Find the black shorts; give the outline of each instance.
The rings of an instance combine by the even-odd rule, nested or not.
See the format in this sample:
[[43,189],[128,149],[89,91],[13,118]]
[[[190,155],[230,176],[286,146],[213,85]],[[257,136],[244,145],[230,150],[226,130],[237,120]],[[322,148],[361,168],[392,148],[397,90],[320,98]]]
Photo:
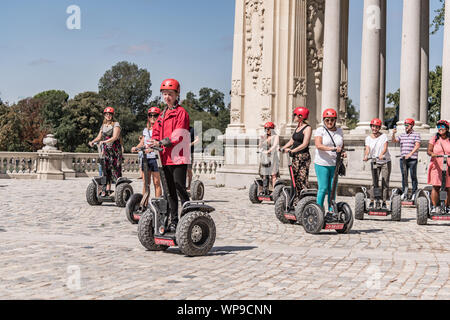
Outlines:
[[[151,172],[159,172],[157,163],[156,159],[147,159],[148,170]],[[142,170],[144,170],[144,159],[142,159]]]

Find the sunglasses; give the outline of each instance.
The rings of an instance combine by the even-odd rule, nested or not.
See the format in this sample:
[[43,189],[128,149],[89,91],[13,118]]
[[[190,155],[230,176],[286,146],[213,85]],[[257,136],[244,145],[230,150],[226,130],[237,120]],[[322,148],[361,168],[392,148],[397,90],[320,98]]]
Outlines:
[[375,128],[380,129],[381,127],[380,126],[372,125],[371,124],[371,128]]
[[114,114],[110,113],[106,113],[103,115],[108,116],[108,115],[111,116]]
[[323,122],[330,123],[334,122],[337,120],[334,118],[328,118],[323,120],[325,121]]
[[151,118],[158,118],[159,116],[159,114],[149,114],[148,117]]
[[446,129],[448,128],[444,125],[438,125],[437,128],[437,129],[441,130],[439,129]]

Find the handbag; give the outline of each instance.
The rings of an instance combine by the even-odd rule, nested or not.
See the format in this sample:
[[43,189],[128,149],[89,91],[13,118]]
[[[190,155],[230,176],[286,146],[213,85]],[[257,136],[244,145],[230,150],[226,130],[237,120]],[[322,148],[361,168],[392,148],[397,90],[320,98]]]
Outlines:
[[271,162],[270,155],[265,153],[262,153],[261,156],[260,160],[261,166],[265,167],[269,167],[271,166]]
[[[345,176],[346,174],[346,168],[343,162],[342,161],[339,167],[340,168],[337,168],[339,176]],[[324,128],[327,132],[331,139],[335,148],[336,147],[338,146],[335,143],[333,138],[328,129],[324,127]]]

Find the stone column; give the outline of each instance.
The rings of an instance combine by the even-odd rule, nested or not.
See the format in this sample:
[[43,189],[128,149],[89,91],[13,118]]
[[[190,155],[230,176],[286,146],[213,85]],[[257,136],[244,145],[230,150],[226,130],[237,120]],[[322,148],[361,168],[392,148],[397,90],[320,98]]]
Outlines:
[[[421,20],[422,0],[407,0],[403,2],[403,15],[402,38],[401,68],[400,73],[400,106],[399,121],[398,125],[402,126],[405,119],[408,118],[419,119],[420,111],[420,79],[421,57],[421,51],[420,47],[421,39]],[[416,121],[417,127],[421,126],[421,121]]]
[[348,93],[348,39],[349,17],[349,0],[342,0],[341,13],[342,17],[341,30],[341,72],[340,93],[340,97],[339,116],[340,114],[339,124],[344,131],[344,132],[348,132],[349,129],[346,124]]
[[386,91],[386,38],[387,20],[386,15],[387,17],[386,4],[387,6],[386,0],[380,0],[381,11],[380,26],[381,27],[380,32],[380,85],[379,108],[378,117],[384,124],[385,116]]
[[425,129],[429,129],[428,120],[428,108],[429,66],[429,27],[430,23],[429,19],[430,11],[430,4],[429,0],[422,0],[422,6],[421,13],[422,11],[421,28],[421,63],[420,104],[420,116],[419,121],[422,122],[422,127]]
[[341,68],[340,50],[341,46],[341,0],[325,0],[325,16],[324,39],[324,56],[323,60],[322,89],[322,104],[321,113],[329,107],[339,111]]
[[361,71],[360,106],[360,121],[355,131],[363,133],[370,130],[370,123],[373,118],[378,117],[379,111],[380,87],[380,31],[381,23],[380,19],[381,15],[381,0],[364,0],[364,7],[363,29],[362,44]]
[[244,0],[236,0],[235,7],[235,16],[236,14],[234,29],[233,54],[232,72],[231,97],[230,124],[227,129],[227,134],[239,134],[244,132],[245,128],[243,122],[243,103],[244,95],[243,91],[244,71],[244,59],[243,55],[244,49],[244,20],[245,13]]
[[444,36],[443,59],[442,82],[442,88],[441,111],[441,119],[450,120],[450,0],[445,0],[445,19]]

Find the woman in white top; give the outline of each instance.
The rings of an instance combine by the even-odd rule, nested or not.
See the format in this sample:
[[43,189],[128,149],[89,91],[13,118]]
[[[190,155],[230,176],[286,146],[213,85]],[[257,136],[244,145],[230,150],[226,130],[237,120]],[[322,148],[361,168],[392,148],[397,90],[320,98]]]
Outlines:
[[[324,126],[318,128],[315,132],[315,143],[316,149],[314,162],[316,174],[318,181],[318,187],[317,204],[324,207],[325,196],[328,195],[328,206],[331,211],[331,194],[334,175],[336,167],[337,153],[342,151],[344,144],[343,133],[342,129],[336,127],[337,119],[337,112],[333,109],[328,109],[324,111],[323,116]],[[341,156],[345,157],[345,153]]]
[[[371,121],[371,126],[372,134],[366,138],[365,143],[365,154],[363,160],[367,162],[370,158],[377,158],[378,175],[382,177],[382,184],[381,182],[383,202],[382,208],[385,209],[387,208],[386,203],[388,197],[389,183],[391,171],[391,158],[390,154],[388,150],[388,139],[387,135],[380,132],[382,124],[381,120],[376,118]],[[373,208],[374,202],[373,185],[370,194],[371,198],[371,202],[368,208]]]
[[[147,164],[143,160],[141,166],[142,178],[145,182],[144,175],[144,166],[147,165],[148,169],[147,174],[148,172],[147,180],[150,185],[152,178],[155,191],[155,197],[157,198],[161,197],[162,192],[160,182],[160,174],[159,172],[155,153],[150,150],[151,149],[146,149],[147,159]],[[143,134],[142,138],[137,146],[131,149],[132,152],[136,152],[138,148],[140,148],[145,145],[149,145],[152,138],[152,129],[161,112],[159,108],[155,107],[151,107],[148,111],[148,119],[146,128],[143,130]],[[142,194],[145,194],[145,183],[144,185]]]

